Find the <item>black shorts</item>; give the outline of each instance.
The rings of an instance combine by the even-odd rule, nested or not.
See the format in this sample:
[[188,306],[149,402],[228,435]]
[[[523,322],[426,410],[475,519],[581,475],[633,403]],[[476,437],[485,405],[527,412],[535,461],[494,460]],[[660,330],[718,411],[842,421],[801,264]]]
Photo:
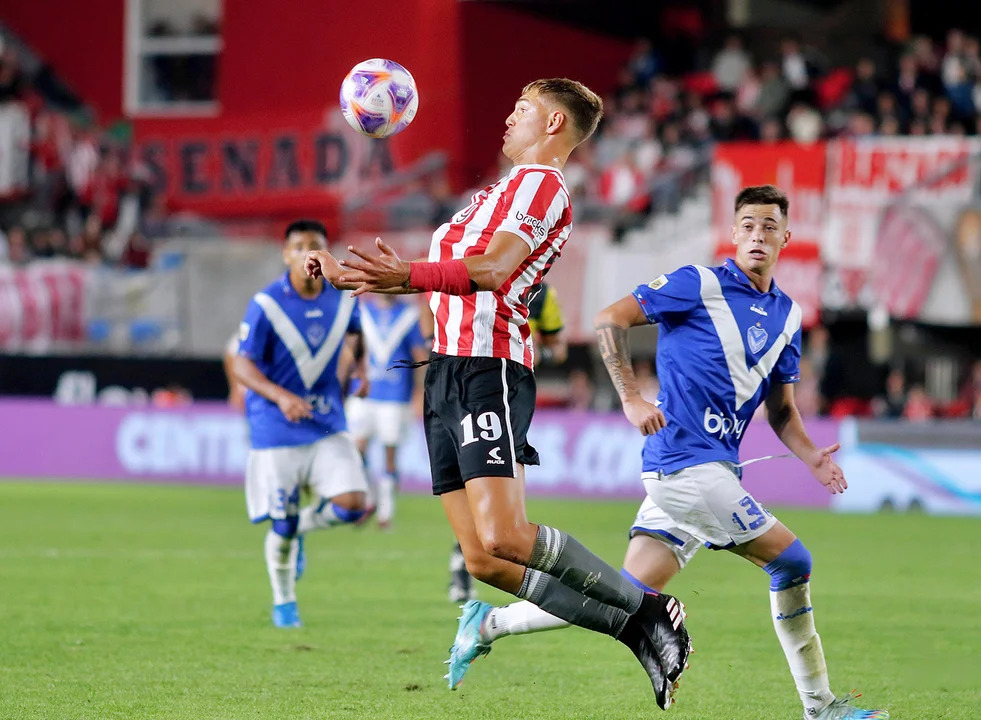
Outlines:
[[466,487],[464,482],[477,477],[515,477],[515,464],[539,465],[539,454],[527,441],[526,435],[533,416],[536,398],[535,374],[522,364],[499,358],[446,356],[433,353],[425,378],[424,422],[431,467],[434,496]]

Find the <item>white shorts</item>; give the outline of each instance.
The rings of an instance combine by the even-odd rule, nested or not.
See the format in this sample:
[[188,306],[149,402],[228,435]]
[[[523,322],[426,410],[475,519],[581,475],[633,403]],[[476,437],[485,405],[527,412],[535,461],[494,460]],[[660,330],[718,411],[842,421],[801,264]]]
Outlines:
[[685,468],[668,475],[658,472],[643,472],[642,477],[648,495],[640,507],[631,530],[631,535],[645,534],[662,538],[673,550],[682,568],[688,563],[702,544],[712,548],[723,549],[744,544],[762,535],[778,521],[743,488],[732,464],[725,462],[711,462]]
[[366,399],[352,396],[346,402],[345,411],[351,433],[358,442],[376,438],[384,446],[398,446],[405,438],[412,419],[411,405],[407,403]]
[[307,487],[320,498],[331,498],[347,492],[367,492],[367,484],[361,456],[348,432],[332,434],[312,444],[297,446],[250,450],[247,461],[245,481],[247,509],[250,520],[255,523],[268,519],[276,520],[299,515],[300,487]]

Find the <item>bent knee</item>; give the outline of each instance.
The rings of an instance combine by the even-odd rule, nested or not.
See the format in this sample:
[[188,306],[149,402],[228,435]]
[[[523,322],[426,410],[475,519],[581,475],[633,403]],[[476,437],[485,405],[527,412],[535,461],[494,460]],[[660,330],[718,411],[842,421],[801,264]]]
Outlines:
[[298,530],[299,520],[298,516],[289,516],[282,519],[274,519],[272,522],[272,532],[279,536],[288,542],[298,534]]
[[478,552],[465,555],[465,564],[468,573],[476,579],[496,587],[496,581],[505,576],[508,563],[485,552]]
[[335,506],[350,512],[363,512],[366,508],[366,496],[364,492],[356,491],[341,494],[331,498],[330,502]]
[[[522,532],[523,528],[510,527],[503,529],[493,527],[489,528],[478,529],[478,538],[485,552],[494,558],[522,565],[526,565],[531,555],[532,548],[534,544],[534,534],[528,537]],[[532,526],[526,525],[527,529],[531,530]]]
[[785,590],[808,582],[812,569],[812,557],[810,552],[798,538],[772,561],[762,568],[771,576],[770,590],[775,591]]

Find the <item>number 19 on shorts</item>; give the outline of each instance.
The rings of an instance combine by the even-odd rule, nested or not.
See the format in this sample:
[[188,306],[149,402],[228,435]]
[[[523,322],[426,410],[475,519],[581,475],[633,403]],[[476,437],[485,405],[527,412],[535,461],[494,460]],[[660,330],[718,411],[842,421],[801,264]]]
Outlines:
[[472,413],[465,416],[461,422],[463,437],[460,447],[465,447],[480,440],[491,441],[498,440],[503,435],[501,421],[497,413],[490,411],[479,414],[475,421]]

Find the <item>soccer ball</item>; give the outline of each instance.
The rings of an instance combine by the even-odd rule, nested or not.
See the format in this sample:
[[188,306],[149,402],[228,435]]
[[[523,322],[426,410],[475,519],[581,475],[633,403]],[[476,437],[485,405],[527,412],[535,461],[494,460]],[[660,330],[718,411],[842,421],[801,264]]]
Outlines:
[[418,94],[413,76],[402,66],[391,60],[376,58],[364,61],[353,67],[342,83],[340,93],[340,106],[346,121],[357,131],[368,136],[378,138],[391,136],[405,129],[414,119],[418,106]]

